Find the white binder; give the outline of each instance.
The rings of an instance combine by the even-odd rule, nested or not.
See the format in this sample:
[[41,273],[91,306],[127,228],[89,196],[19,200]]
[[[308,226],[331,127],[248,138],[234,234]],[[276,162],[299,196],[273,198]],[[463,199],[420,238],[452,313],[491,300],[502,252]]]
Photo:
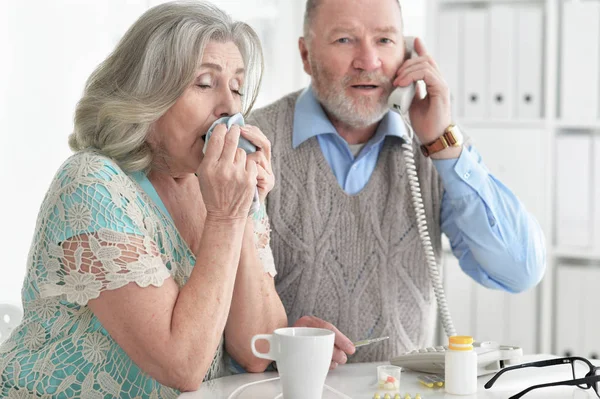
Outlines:
[[584,351],[582,339],[581,329],[583,306],[582,295],[580,295],[585,277],[584,269],[582,267],[570,264],[562,264],[557,267],[556,314],[556,342],[555,354],[559,356],[572,355],[584,355]]
[[490,341],[497,340],[500,342],[506,342],[507,336],[509,332],[507,327],[508,325],[506,317],[507,310],[506,299],[507,294],[503,291],[490,289],[476,283],[475,290],[475,313],[476,317],[475,322],[476,325],[474,337],[479,341]]
[[460,105],[462,96],[460,73],[462,69],[462,40],[461,35],[462,17],[462,13],[453,9],[451,10],[445,10],[440,13],[438,26],[444,27],[439,32],[437,47],[437,61],[440,67],[442,74],[448,85],[450,91],[452,107],[452,114],[458,117],[463,116],[463,110]]
[[[443,262],[444,284],[448,306],[451,313],[454,326],[458,335],[468,335],[474,333],[474,324],[475,318],[473,314],[475,301],[474,294],[475,282],[467,275],[461,269],[457,258],[451,252],[443,252]],[[443,341],[446,341],[445,334]]]
[[594,166],[592,171],[593,179],[593,188],[594,192],[593,199],[593,206],[594,220],[593,224],[594,228],[594,243],[595,241],[594,249],[596,253],[600,253],[600,136],[596,135],[594,139],[594,148],[593,152]]
[[490,116],[495,119],[508,119],[514,117],[515,77],[515,10],[513,5],[507,4],[492,4],[489,11],[490,37],[489,48],[491,49],[490,54]]
[[564,1],[563,6],[562,39],[561,45],[560,108],[560,117],[566,122],[583,122],[596,121],[598,117],[599,105],[599,78],[600,48],[598,42],[600,35],[600,1]]
[[557,245],[562,248],[584,248],[589,249],[591,245],[591,223],[592,219],[591,212],[591,182],[591,164],[592,140],[588,134],[568,133],[557,138],[556,153],[557,157],[556,172],[556,235]]
[[538,312],[537,302],[538,292],[535,288],[528,291],[516,294],[504,293],[505,299],[504,303],[506,307],[505,326],[509,326],[504,336],[505,342],[510,342],[522,348],[524,354],[529,354],[536,353],[537,340],[534,332],[538,324],[535,316]]
[[598,340],[598,333],[600,330],[600,318],[596,316],[598,311],[597,308],[597,301],[589,300],[589,293],[597,291],[600,284],[600,268],[592,266],[582,267],[584,276],[580,282],[580,287],[578,292],[581,297],[581,312],[580,329],[582,333],[582,351],[581,355],[585,357],[598,359],[600,355],[600,340]]
[[464,56],[463,81],[464,85],[463,100],[464,117],[468,118],[481,119],[489,116],[488,77],[488,15],[487,10],[479,8],[467,9],[464,13],[464,25],[463,45]]
[[517,88],[516,105],[517,117],[521,119],[542,118],[542,106],[543,102],[542,98],[543,68],[543,24],[544,22],[541,4],[536,4],[532,3],[519,6],[516,10],[517,16],[517,34],[516,38],[517,46],[517,71],[516,75],[517,79]]

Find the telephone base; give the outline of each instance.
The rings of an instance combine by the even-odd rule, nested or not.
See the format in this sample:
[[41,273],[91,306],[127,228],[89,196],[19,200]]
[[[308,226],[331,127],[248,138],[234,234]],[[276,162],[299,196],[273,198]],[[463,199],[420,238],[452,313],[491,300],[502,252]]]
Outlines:
[[[490,341],[484,341],[482,342],[474,342],[473,347],[478,356],[478,376],[492,374],[509,365],[518,363],[523,354],[522,348],[514,346],[503,345]],[[425,348],[411,351],[393,358],[390,360],[391,364],[415,371],[427,373],[444,374],[445,353],[449,349],[445,346],[435,347]]]

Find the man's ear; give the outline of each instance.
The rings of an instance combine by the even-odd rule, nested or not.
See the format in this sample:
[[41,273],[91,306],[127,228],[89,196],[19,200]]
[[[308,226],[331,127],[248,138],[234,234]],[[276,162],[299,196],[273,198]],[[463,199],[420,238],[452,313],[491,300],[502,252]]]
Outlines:
[[304,37],[300,37],[298,42],[299,48],[300,53],[303,64],[303,68],[306,73],[312,77],[312,73],[310,64],[308,56],[308,51],[306,41]]

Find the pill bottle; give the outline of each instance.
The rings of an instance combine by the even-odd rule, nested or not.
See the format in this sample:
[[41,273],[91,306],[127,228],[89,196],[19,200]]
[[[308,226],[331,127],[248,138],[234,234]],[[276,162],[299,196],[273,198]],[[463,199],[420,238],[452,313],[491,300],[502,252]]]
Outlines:
[[477,392],[477,355],[473,348],[473,338],[469,336],[450,336],[448,349],[445,353],[445,389],[447,393],[455,395],[470,395]]

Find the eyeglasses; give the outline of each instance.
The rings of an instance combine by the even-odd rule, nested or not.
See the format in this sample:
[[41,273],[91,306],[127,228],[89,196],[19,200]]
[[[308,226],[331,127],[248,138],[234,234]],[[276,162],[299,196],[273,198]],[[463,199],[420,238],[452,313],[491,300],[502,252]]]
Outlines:
[[579,357],[566,357],[528,363],[507,367],[501,370],[497,373],[484,385],[485,389],[490,389],[500,376],[509,371],[519,369],[531,367],[543,367],[567,364],[571,365],[573,379],[536,385],[530,387],[509,398],[510,399],[516,399],[520,398],[527,393],[535,389],[549,387],[565,385],[568,386],[576,386],[582,389],[588,389],[592,388],[600,399],[600,367],[595,367],[589,360]]

